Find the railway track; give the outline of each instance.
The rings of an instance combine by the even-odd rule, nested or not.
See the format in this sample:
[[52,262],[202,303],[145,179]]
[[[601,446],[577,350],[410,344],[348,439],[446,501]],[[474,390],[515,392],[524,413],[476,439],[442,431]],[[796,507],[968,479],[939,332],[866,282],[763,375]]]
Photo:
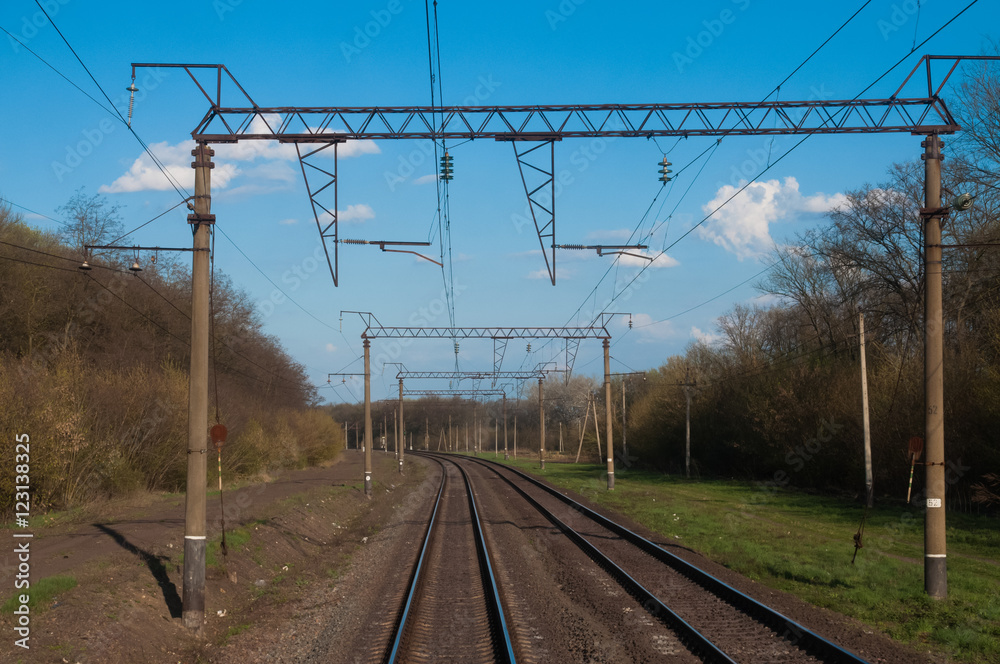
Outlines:
[[417,560],[412,573],[390,644],[383,659],[385,663],[422,662],[481,662],[514,663],[515,655],[469,477],[466,470],[453,461],[436,458],[442,469],[442,480]]
[[692,653],[704,662],[735,663],[765,662],[786,663],[866,664],[865,660],[827,640],[791,619],[739,591],[696,566],[516,469],[485,460],[465,458],[464,464],[475,464],[497,475],[586,553],[656,618],[669,628]]

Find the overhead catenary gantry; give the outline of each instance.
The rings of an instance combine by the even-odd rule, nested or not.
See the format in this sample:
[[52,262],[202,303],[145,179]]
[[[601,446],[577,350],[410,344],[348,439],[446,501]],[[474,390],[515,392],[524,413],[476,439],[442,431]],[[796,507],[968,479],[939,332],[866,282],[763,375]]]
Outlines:
[[[632,315],[616,312],[605,312],[599,315],[592,325],[572,327],[515,326],[437,327],[385,326],[371,312],[351,311],[340,311],[341,316],[345,313],[354,313],[360,316],[365,325],[365,330],[361,333],[364,351],[366,395],[366,412],[369,408],[370,360],[370,340],[380,338],[392,338],[431,339],[435,338],[458,339],[556,339],[560,338],[579,341],[585,339],[601,339],[604,352],[606,413],[607,459],[607,486],[609,490],[614,489],[614,466],[612,432],[610,378],[610,333],[607,326],[615,315]],[[544,468],[544,415],[542,421],[540,456]],[[544,376],[539,376],[540,399]],[[367,425],[370,429],[370,419],[366,415]]]
[[[436,141],[485,139],[512,143],[536,232],[552,284],[556,284],[555,192],[557,181],[554,165],[556,141],[579,138],[727,137],[731,136],[883,133],[952,134],[960,128],[939,94],[962,56],[923,56],[893,95],[874,99],[672,103],[475,106],[259,106],[223,64],[132,63],[132,80],[138,68],[183,68],[211,106],[190,134],[198,144],[232,143],[244,140],[274,140],[295,145],[334,284],[339,284],[337,187],[337,146],[350,140],[401,140],[428,139]],[[902,97],[903,89],[923,65],[927,72],[927,92],[917,97]],[[939,60],[955,63],[937,87],[932,83],[931,63]],[[200,70],[215,71],[214,84],[201,81],[195,74]],[[332,168],[315,161],[332,147]],[[228,102],[222,103],[225,88]]]

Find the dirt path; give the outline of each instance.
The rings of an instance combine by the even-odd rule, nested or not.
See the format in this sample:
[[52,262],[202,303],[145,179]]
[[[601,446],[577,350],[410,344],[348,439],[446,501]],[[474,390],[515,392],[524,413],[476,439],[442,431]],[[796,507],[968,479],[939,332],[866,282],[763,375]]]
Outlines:
[[[247,486],[224,495],[229,551],[225,558],[211,545],[206,577],[206,625],[196,636],[180,624],[183,538],[183,497],[174,496],[148,497],[139,502],[108,505],[101,517],[75,523],[35,529],[31,547],[31,581],[34,587],[42,578],[59,575],[75,578],[76,585],[31,610],[29,650],[15,646],[14,615],[0,615],[0,662],[137,663],[214,661],[229,638],[277,614],[309,587],[332,581],[346,569],[355,551],[388,522],[395,504],[423,480],[423,468],[415,467],[411,477],[399,477],[392,455],[375,454],[375,496],[369,501],[362,492],[362,454],[348,450],[330,467],[285,472],[269,483]],[[13,594],[16,557],[6,545],[0,580],[3,600]],[[217,495],[209,499],[208,528],[210,542],[220,533],[221,511]]]

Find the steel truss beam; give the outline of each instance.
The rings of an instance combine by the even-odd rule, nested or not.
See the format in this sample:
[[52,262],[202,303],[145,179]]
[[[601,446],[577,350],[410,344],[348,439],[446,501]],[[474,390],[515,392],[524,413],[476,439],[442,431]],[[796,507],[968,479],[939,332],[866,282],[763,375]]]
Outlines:
[[[295,146],[314,216],[335,287],[338,285],[339,264],[338,257],[338,218],[337,153],[339,144],[343,140],[332,140],[303,152],[298,142]],[[333,173],[309,161],[309,160],[330,147],[333,147]],[[328,200],[332,190],[332,206],[325,205],[321,200]],[[330,239],[333,251],[332,260],[327,243]],[[313,182],[310,186],[309,173],[313,173]]]
[[404,380],[417,379],[437,379],[460,380],[466,379],[479,380],[515,379],[519,380],[536,379],[544,373],[540,371],[509,371],[501,372],[479,371],[400,371],[395,378]]
[[564,378],[564,381],[567,386],[570,380],[578,351],[580,343],[578,339],[566,339],[565,346],[565,364],[566,370]]
[[505,391],[500,389],[483,389],[463,390],[460,389],[456,390],[404,390],[404,396],[464,396],[497,395],[506,396]]
[[550,339],[554,338],[575,339],[601,339],[610,338],[611,334],[602,326],[580,327],[386,327],[380,325],[367,328],[362,334],[362,338],[447,338],[456,339],[460,338],[483,339]]
[[[540,244],[552,285],[556,284],[555,263],[555,197],[554,152],[555,140],[548,140],[520,150],[522,143],[518,141],[512,141],[515,154],[526,195],[530,212]],[[548,146],[548,150],[543,149]]]
[[611,339],[611,334],[606,327],[615,315],[630,315],[632,314],[616,312],[603,312],[589,326],[571,327],[401,327],[385,326],[370,312],[341,310],[339,314],[354,313],[360,316],[366,327],[360,336],[364,339],[387,338],[442,338],[457,339],[461,338],[505,340],[514,339],[552,339],[556,338],[573,339]]
[[494,373],[499,372],[503,361],[507,344],[509,340],[505,338],[494,338]]
[[244,140],[277,140],[287,142],[327,142],[331,140],[393,139],[550,141],[569,138],[620,137],[634,138],[760,135],[900,133],[956,133],[960,128],[942,99],[921,97],[847,100],[640,104],[488,106],[420,107],[416,106],[336,107],[212,107],[191,133],[196,140],[211,143]]

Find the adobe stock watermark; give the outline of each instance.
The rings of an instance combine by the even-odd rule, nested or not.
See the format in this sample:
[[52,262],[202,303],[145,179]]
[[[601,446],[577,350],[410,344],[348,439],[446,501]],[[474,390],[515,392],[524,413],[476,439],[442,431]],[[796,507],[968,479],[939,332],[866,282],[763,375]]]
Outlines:
[[392,23],[394,17],[399,15],[405,8],[401,0],[389,0],[383,9],[369,11],[372,19],[361,25],[355,25],[353,31],[353,38],[351,42],[341,41],[339,47],[348,64],[382,34],[385,29]]
[[[399,185],[404,183],[423,165],[429,160],[433,161],[434,153],[434,142],[430,140],[423,140],[418,142],[416,147],[405,155],[399,155],[396,171],[384,171],[383,176],[390,191],[394,192]],[[481,106],[503,83],[493,79],[493,74],[477,77],[477,83],[472,92],[461,101],[461,106]]]
[[[720,11],[715,18],[703,20],[701,25],[705,28],[693,36],[688,35],[684,51],[673,51],[672,58],[678,72],[683,74],[685,69],[697,59],[721,37],[728,26],[736,22],[739,14],[732,9],[727,8]],[[741,12],[748,10],[751,4],[751,0],[730,0]]]
[[888,41],[893,34],[897,32],[913,18],[918,14],[922,5],[927,4],[927,0],[905,0],[900,3],[895,3],[891,5],[891,10],[888,17],[880,19],[875,23],[884,41]]
[[568,20],[586,0],[561,0],[558,4],[555,9],[549,9],[545,11],[544,15],[549,25],[551,30],[555,31],[560,24]]
[[213,0],[212,5],[219,20],[224,22],[225,18],[225,15],[234,11],[236,7],[242,4],[244,0]]
[[8,40],[14,53],[18,53],[21,46],[25,45],[37,36],[41,30],[50,24],[50,18],[56,17],[62,7],[69,4],[72,0],[41,0],[41,5],[44,10],[40,9],[30,16],[24,15],[21,20],[20,30],[12,36],[8,36]]
[[[105,138],[119,128],[122,120],[104,116],[98,123],[96,127],[81,130],[81,139],[74,144],[65,145],[65,156],[60,160],[51,162],[52,171],[58,182],[62,183],[65,177],[70,174],[83,163],[86,158],[93,154],[98,147],[103,144]],[[145,69],[145,73],[137,83],[139,89],[135,96],[135,101],[142,101],[150,91],[155,90],[168,76],[165,70],[155,67]],[[115,108],[123,109],[127,108],[130,101],[130,93],[125,91],[112,101]]]

